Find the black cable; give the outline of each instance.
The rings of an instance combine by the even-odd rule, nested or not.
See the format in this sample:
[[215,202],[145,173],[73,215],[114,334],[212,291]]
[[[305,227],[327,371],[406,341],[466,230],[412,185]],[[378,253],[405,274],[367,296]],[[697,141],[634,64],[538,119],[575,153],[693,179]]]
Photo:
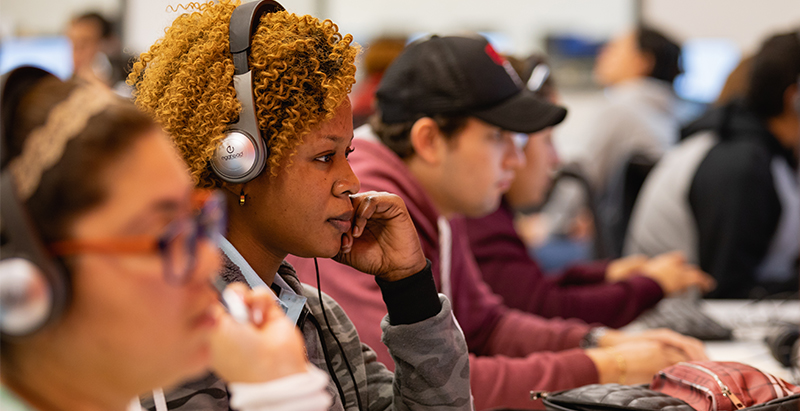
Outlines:
[[[321,291],[319,269],[317,259],[314,257],[318,295],[324,319],[327,327],[334,339],[341,353],[347,369],[353,382],[359,411],[363,411],[364,409],[361,400],[360,395],[355,377],[344,350],[340,342],[330,326],[324,305]],[[344,408],[346,408],[346,399],[343,395],[342,399]],[[320,338],[324,340],[324,335]]]
[[346,400],[343,389],[333,368],[331,359],[327,350],[327,347],[322,330],[320,325],[316,319],[313,315],[309,313],[306,320],[310,320],[313,326],[314,326],[318,333],[322,347],[328,371],[336,387],[344,406],[344,403]]

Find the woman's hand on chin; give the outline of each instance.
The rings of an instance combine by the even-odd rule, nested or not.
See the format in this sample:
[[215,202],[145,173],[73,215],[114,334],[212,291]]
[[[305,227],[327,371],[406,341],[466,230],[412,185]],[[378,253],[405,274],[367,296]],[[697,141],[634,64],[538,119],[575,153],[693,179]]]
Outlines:
[[402,279],[421,271],[425,268],[426,262],[414,224],[402,199],[394,194],[375,191],[355,194],[350,197],[355,211],[351,230],[343,235],[341,248],[335,260],[353,267],[363,272],[374,275],[386,281],[394,281]]

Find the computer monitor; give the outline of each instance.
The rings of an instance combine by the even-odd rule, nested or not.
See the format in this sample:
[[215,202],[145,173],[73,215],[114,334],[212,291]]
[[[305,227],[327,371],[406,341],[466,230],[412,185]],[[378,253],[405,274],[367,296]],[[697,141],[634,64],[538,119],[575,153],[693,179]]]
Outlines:
[[71,44],[68,38],[64,36],[37,36],[33,37],[18,37],[4,39],[0,45],[0,75],[22,65],[30,65],[42,68],[52,73],[62,79],[67,79],[72,75],[73,69],[72,51]]
[[677,77],[674,84],[675,91],[679,97],[692,102],[701,103],[711,103],[715,101],[723,87],[728,76],[741,59],[741,51],[733,40],[718,38],[696,38],[685,41],[682,45],[682,52],[681,57],[684,73]]

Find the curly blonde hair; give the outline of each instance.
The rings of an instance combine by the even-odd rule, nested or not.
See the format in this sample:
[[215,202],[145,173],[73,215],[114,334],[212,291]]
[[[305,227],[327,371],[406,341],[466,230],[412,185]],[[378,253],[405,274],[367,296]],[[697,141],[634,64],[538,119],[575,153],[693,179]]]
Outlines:
[[[219,187],[223,182],[210,170],[209,162],[228,125],[236,120],[241,109],[233,85],[234,67],[228,37],[230,16],[239,2],[235,0],[223,0],[218,3],[191,4],[197,11],[179,16],[167,30],[165,36],[139,57],[127,81],[133,86],[136,105],[153,115],[171,136],[189,168],[197,185],[201,187]],[[279,164],[293,154],[305,135],[334,116],[335,111],[348,95],[355,81],[355,59],[359,49],[350,35],[342,36],[333,22],[284,12],[275,12],[263,15],[251,43],[250,61],[258,125],[269,147],[268,168],[272,177],[276,175]]]

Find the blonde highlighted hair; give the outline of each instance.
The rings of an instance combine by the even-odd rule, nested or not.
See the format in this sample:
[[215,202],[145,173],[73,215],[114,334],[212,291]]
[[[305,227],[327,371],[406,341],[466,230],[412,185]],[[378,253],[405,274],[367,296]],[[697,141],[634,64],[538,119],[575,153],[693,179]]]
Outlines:
[[[209,161],[224,134],[227,125],[235,121],[241,109],[233,87],[234,68],[228,40],[229,20],[239,1],[223,1],[189,5],[197,11],[179,16],[167,30],[164,38],[155,43],[134,65],[127,82],[134,87],[134,95],[137,106],[152,114],[172,137],[199,187],[219,187],[222,182],[209,168]],[[334,116],[335,111],[348,95],[355,81],[355,60],[358,50],[350,35],[341,35],[336,25],[329,20],[322,21],[310,16],[299,16],[283,11],[263,15],[252,40],[250,58],[258,124],[270,150],[267,167],[273,177],[279,165],[293,154],[305,135]]]

